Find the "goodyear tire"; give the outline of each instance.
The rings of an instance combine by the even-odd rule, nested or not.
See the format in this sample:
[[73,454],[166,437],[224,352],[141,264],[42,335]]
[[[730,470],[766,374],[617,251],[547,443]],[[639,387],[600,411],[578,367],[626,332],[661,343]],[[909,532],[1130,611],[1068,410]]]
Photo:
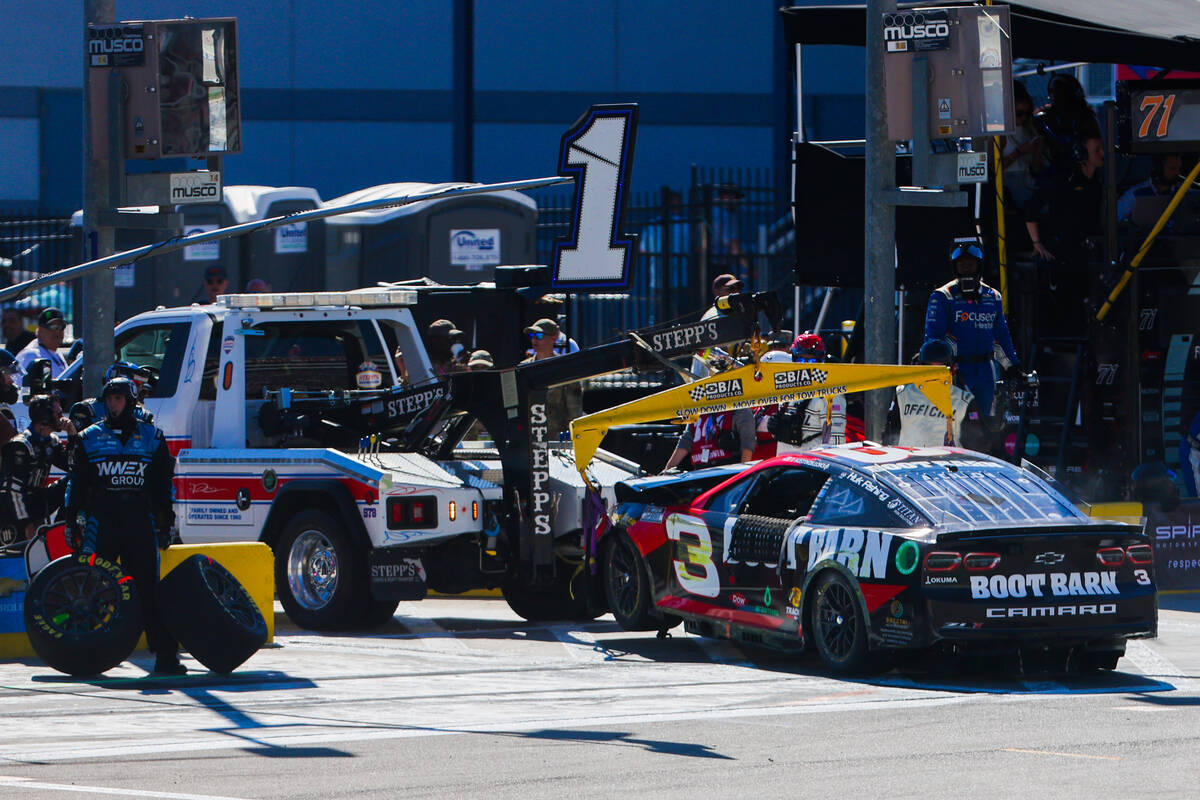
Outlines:
[[92,555],[76,554],[57,559],[46,566],[32,580],[26,592],[24,615],[27,634],[37,655],[51,667],[66,674],[82,676],[100,674],[119,664],[133,652],[142,631],[140,600],[134,581],[112,562]]
[[366,558],[340,522],[322,510],[309,509],[296,514],[284,527],[275,547],[275,571],[277,594],[289,618],[300,627],[315,630],[332,630],[352,627],[359,623],[355,616],[362,611],[360,599],[366,586]]
[[159,592],[166,626],[184,649],[212,672],[227,674],[233,671],[265,644],[267,636],[266,622],[249,593],[226,568],[207,556],[197,554],[188,558],[175,567],[160,583]]
[[611,541],[604,550],[603,569],[605,595],[609,609],[622,629],[629,631],[657,630],[661,625],[652,615],[651,585],[648,568],[641,553],[627,534],[621,531],[615,531],[609,534]]
[[866,620],[857,597],[858,590],[841,574],[829,569],[817,578],[811,608],[811,628],[816,649],[822,660],[831,671],[841,674],[854,674],[870,671],[873,666],[868,649]]

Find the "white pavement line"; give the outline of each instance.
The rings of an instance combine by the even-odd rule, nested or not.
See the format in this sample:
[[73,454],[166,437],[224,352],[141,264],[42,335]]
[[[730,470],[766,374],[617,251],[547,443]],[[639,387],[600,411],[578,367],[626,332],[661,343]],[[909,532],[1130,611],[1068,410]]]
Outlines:
[[1144,641],[1135,639],[1127,641],[1125,658],[1135,665],[1146,676],[1167,681],[1182,691],[1195,691],[1200,688],[1199,682],[1191,677]]
[[222,796],[167,792],[123,788],[119,789],[112,788],[66,784],[45,783],[19,777],[0,776],[0,788],[8,786],[21,789],[38,789],[52,791],[86,793],[130,797],[163,798],[167,800],[243,800],[245,799]]
[[562,643],[569,656],[575,661],[581,663],[599,663],[611,660],[611,653],[602,644],[598,644],[595,634],[572,625],[555,625],[548,628],[556,639]]
[[738,646],[729,640],[723,639],[716,639],[699,636],[689,636],[711,661],[717,664],[747,667],[756,667],[752,661],[748,660]]
[[417,601],[406,601],[399,604],[397,612],[400,616],[399,623],[410,632],[419,636],[415,639],[428,649],[444,652],[449,651],[464,652],[470,650],[469,646],[457,638],[454,633],[446,630],[431,618],[415,615],[410,616],[408,612],[418,609]]
[[[0,762],[62,761],[101,758],[113,761],[133,755],[142,756],[153,753],[184,752],[194,753],[230,749],[239,749],[248,752],[325,744],[466,734],[499,734],[548,729],[579,729],[698,720],[725,719],[760,716],[765,717],[952,705],[972,701],[972,695],[958,695],[951,697],[941,697],[820,703],[809,706],[767,707],[744,707],[676,712],[625,713],[610,716],[596,715],[556,715],[524,720],[492,720],[439,727],[424,726],[373,728],[367,725],[352,731],[338,730],[257,735],[254,743],[226,738],[164,742],[160,739],[148,740],[129,740],[91,748],[74,746],[68,751],[61,747],[19,751],[6,748],[0,751]],[[226,800],[203,797],[197,800]],[[185,794],[168,797],[188,798]]]

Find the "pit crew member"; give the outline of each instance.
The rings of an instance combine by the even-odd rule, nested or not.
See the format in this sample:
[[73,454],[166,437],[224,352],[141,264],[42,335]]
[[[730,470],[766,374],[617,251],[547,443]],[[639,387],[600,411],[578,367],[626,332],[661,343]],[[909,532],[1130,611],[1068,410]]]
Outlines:
[[62,505],[66,479],[60,478],[47,486],[47,480],[52,467],[68,470],[68,456],[66,447],[58,433],[61,418],[55,413],[51,397],[39,395],[31,399],[28,408],[29,426],[0,448],[0,515],[3,519],[3,530],[0,535],[6,544],[16,540],[33,538],[39,525],[47,522]]

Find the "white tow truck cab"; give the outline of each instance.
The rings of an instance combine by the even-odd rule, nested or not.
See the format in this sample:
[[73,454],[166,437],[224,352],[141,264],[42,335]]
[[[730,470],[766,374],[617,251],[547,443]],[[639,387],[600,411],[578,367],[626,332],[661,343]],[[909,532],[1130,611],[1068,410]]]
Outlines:
[[[374,626],[391,617],[399,600],[423,598],[428,584],[443,591],[462,591],[484,584],[503,585],[505,566],[487,561],[485,548],[496,527],[491,504],[500,503],[503,479],[497,452],[483,448],[461,452],[457,461],[439,463],[419,453],[385,447],[360,432],[436,402],[445,388],[436,381],[409,308],[418,296],[411,290],[384,288],[342,292],[225,295],[216,304],[154,310],[129,319],[116,329],[117,359],[158,368],[158,386],[145,402],[177,458],[175,485],[178,532],[183,542],[265,541],[275,551],[277,592],[294,622],[313,629]],[[552,481],[561,502],[555,525],[578,530],[583,486],[566,454]],[[320,405],[331,413],[280,415],[298,397]],[[411,389],[402,387],[390,355],[398,347],[404,352]],[[615,459],[608,486],[636,471],[636,465]]]

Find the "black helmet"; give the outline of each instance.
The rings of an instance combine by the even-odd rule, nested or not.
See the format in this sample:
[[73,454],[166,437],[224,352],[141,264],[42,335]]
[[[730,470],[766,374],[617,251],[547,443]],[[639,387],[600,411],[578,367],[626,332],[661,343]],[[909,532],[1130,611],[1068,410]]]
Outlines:
[[937,364],[949,366],[953,360],[953,353],[949,344],[943,340],[931,340],[924,343],[921,348],[918,355],[918,361],[923,364]]
[[80,401],[72,405],[69,412],[68,417],[78,430],[82,432],[86,428],[96,422],[92,405],[90,401]]
[[36,424],[44,424],[54,426],[56,421],[56,416],[51,398],[46,395],[37,395],[30,399],[28,406],[28,414],[31,425]]
[[110,396],[117,395],[125,397],[129,402],[136,402],[136,390],[133,383],[130,379],[123,377],[119,377],[109,380],[105,385],[101,394],[101,399],[105,400]]

